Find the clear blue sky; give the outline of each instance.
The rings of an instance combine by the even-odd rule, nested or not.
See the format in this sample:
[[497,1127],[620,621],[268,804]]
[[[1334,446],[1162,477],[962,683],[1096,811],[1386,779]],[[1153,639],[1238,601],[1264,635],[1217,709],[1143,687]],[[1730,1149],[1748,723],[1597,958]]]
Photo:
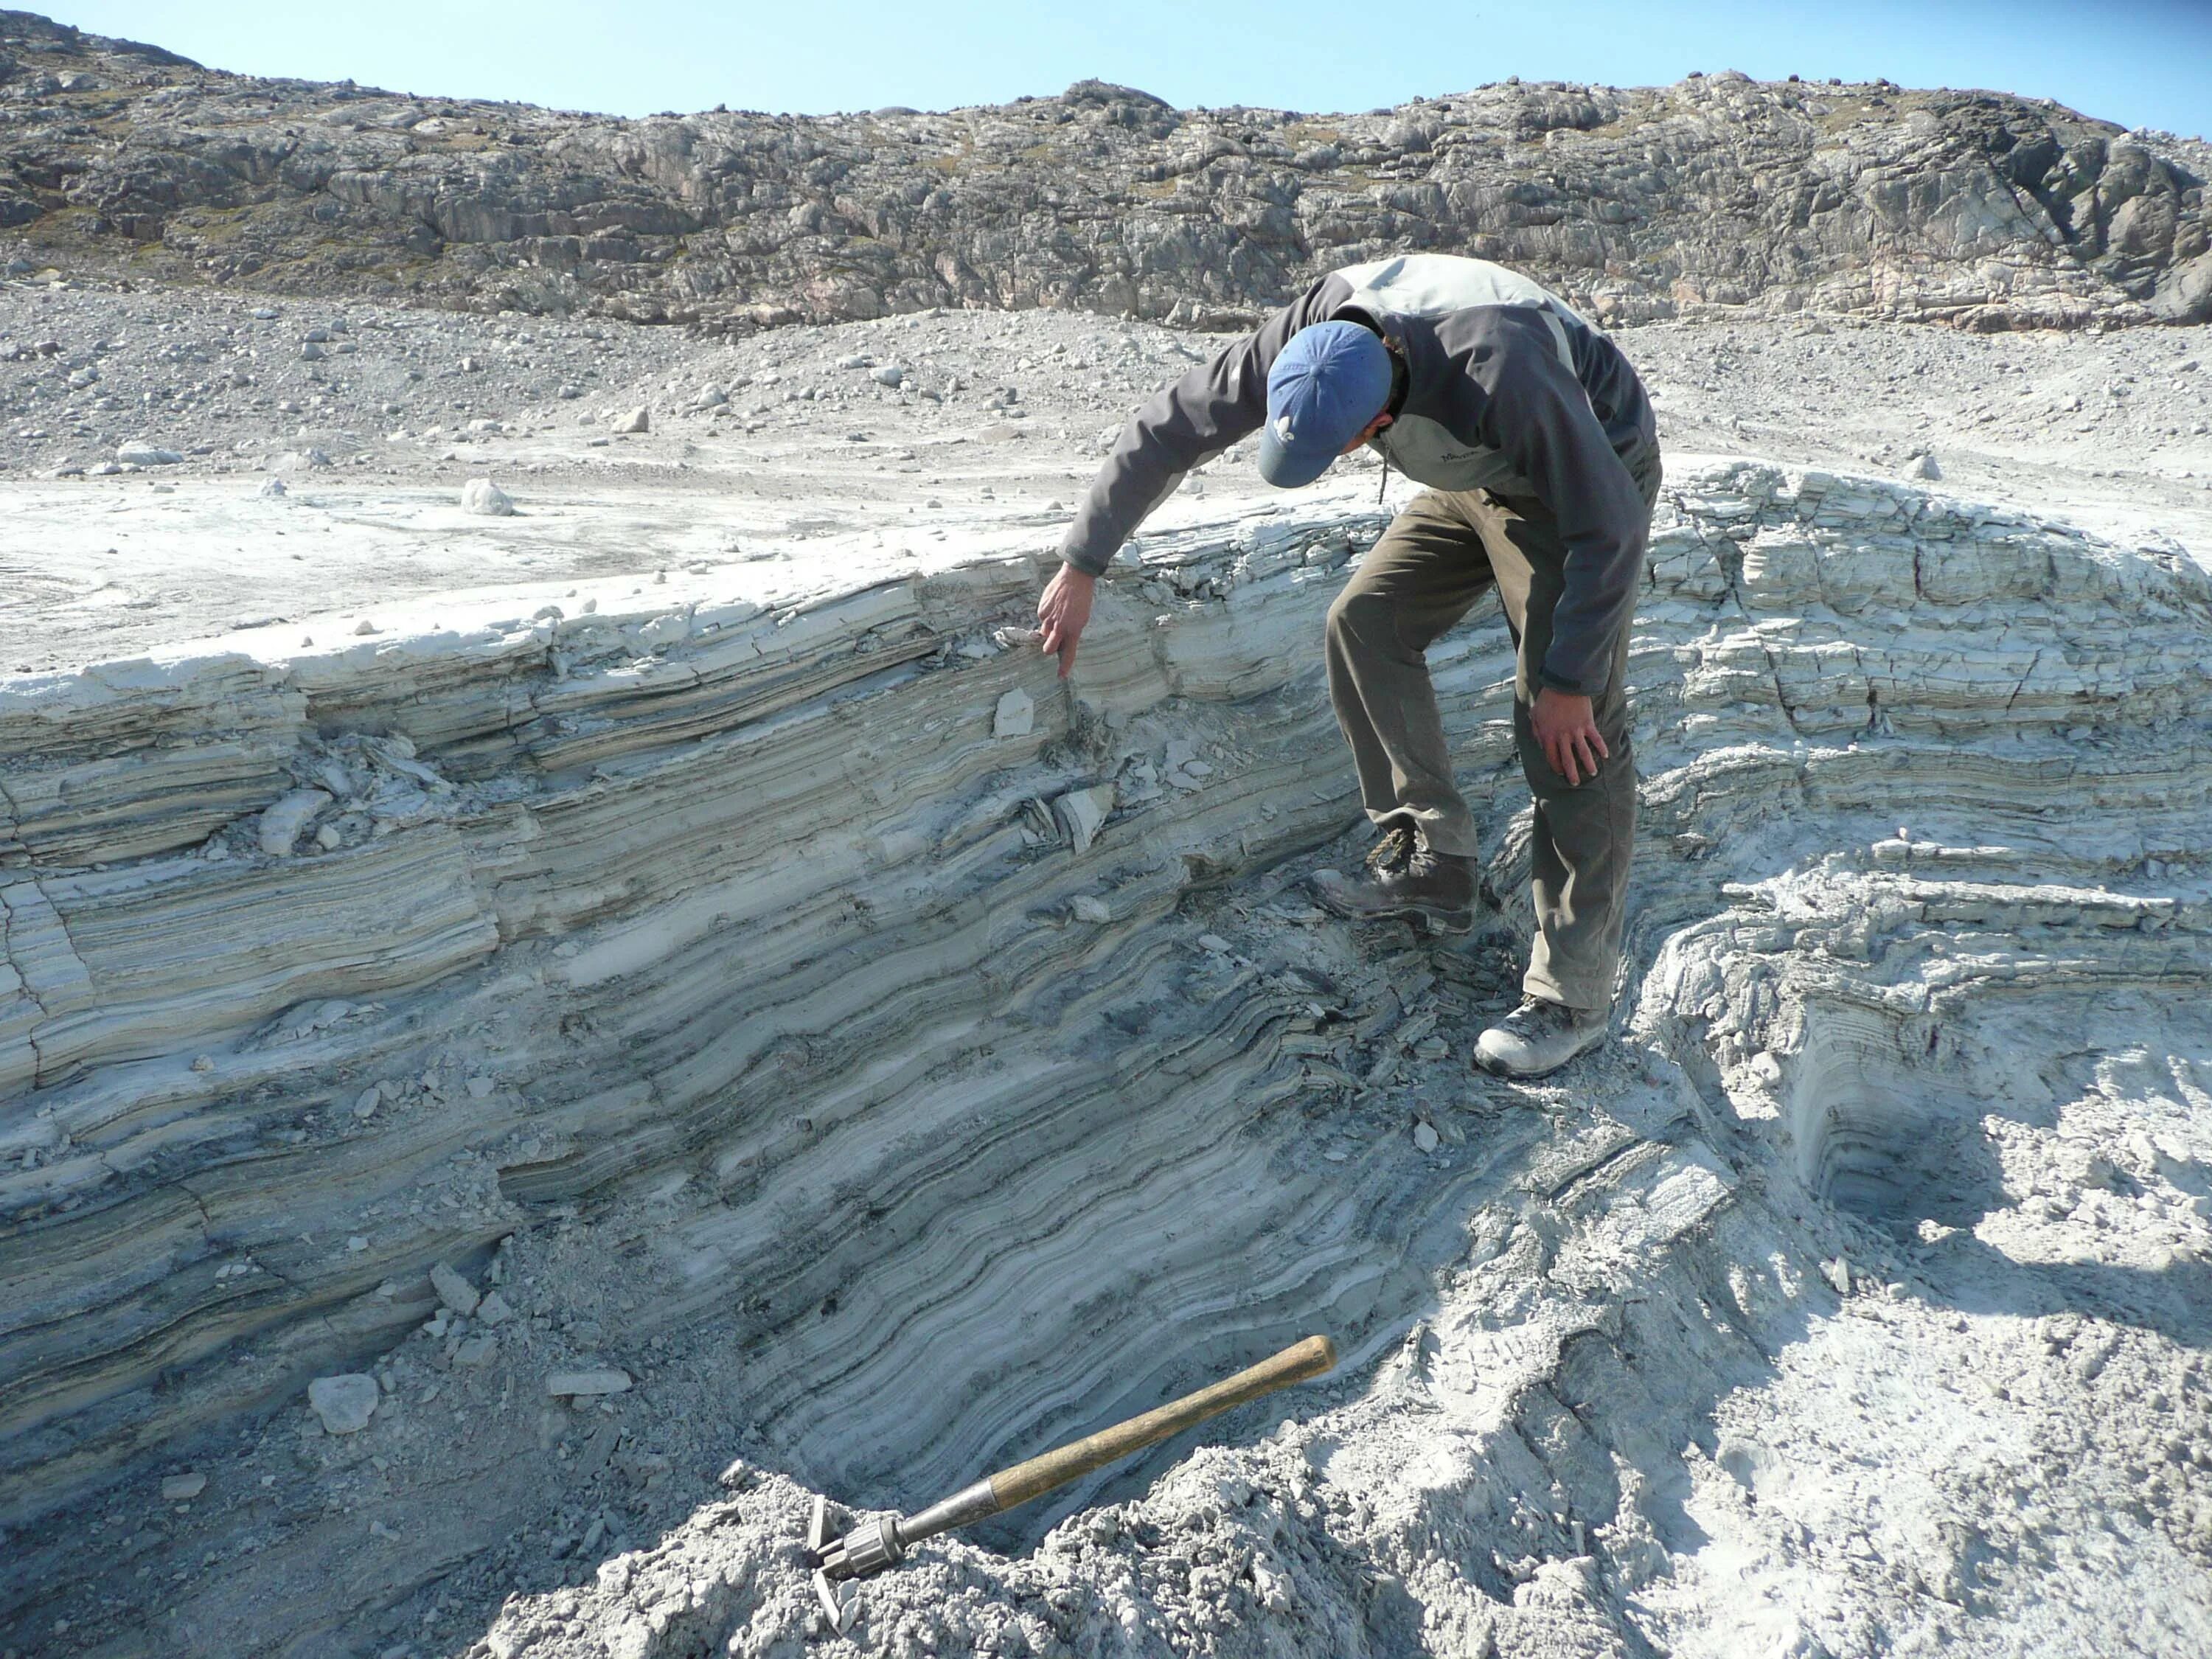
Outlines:
[[1430,0],[1391,6],[1308,0],[48,0],[59,21],[164,46],[217,68],[630,114],[714,106],[811,112],[902,104],[931,109],[1054,93],[1087,76],[1135,85],[1182,106],[1247,104],[1317,111],[1354,110],[1518,76],[1629,85],[1669,82],[1692,70],[1895,81],[1908,86],[1981,87],[2046,97],[2124,125],[2212,135],[2212,0]]

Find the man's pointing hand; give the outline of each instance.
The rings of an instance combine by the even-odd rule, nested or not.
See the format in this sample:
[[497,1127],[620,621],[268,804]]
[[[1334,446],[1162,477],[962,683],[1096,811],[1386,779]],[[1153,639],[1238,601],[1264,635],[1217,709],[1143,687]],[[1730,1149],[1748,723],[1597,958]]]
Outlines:
[[1060,678],[1066,678],[1071,671],[1080,637],[1091,613],[1097,578],[1064,563],[1043,592],[1036,609],[1042,629],[1041,651],[1060,656]]

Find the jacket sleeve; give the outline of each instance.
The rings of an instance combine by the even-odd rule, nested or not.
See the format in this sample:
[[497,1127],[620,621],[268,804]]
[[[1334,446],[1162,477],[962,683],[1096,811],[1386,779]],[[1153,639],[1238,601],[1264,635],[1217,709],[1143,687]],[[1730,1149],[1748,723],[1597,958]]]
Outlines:
[[1260,428],[1265,419],[1267,376],[1275,357],[1291,335],[1311,322],[1324,320],[1351,293],[1341,277],[1325,276],[1255,331],[1153,394],[1126,423],[1074,517],[1060,550],[1062,561],[1087,574],[1099,575],[1145,518],[1173,492],[1190,470]]
[[1479,355],[1473,372],[1490,396],[1476,424],[1480,441],[1506,455],[1554,517],[1565,553],[1564,591],[1553,613],[1552,638],[1537,678],[1553,689],[1594,696],[1606,689],[1619,632],[1629,625],[1647,556],[1650,514],[1632,476],[1610,443],[1579,380],[1559,358],[1551,333],[1534,317],[1508,325],[1494,349]]

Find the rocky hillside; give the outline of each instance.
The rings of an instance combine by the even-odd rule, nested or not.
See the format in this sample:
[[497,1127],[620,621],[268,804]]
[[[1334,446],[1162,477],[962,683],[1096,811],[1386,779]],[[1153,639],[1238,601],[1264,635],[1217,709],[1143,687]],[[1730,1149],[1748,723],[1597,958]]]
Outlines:
[[1232,323],[1280,300],[1322,269],[1402,249],[1463,250],[1529,270],[1610,322],[1695,313],[1714,307],[1852,312],[1995,329],[2212,317],[2204,143],[2124,131],[2048,103],[1993,94],[1699,76],[1660,89],[1504,82],[1359,115],[1174,108],[1143,93],[1094,82],[1003,106],[801,118],[728,111],[630,120],[220,73],[154,47],[85,34],[26,12],[0,12],[0,232],[17,276],[45,268],[313,294],[390,295],[459,307],[575,310],[723,327],[861,318],[934,306],[1075,307],[1193,323]]

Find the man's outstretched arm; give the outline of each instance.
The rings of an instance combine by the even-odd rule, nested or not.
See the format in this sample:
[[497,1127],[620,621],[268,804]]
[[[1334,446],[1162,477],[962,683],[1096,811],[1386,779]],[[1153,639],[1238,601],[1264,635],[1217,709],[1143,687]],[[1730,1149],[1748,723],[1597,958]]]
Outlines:
[[1153,394],[1127,422],[1080,504],[1060,550],[1064,566],[1048,587],[1038,612],[1044,633],[1042,648],[1060,655],[1065,677],[1090,612],[1094,580],[1148,514],[1175,489],[1189,470],[1257,429],[1265,418],[1267,374],[1282,347],[1300,328],[1327,319],[1351,294],[1340,277],[1324,277],[1255,331]]

